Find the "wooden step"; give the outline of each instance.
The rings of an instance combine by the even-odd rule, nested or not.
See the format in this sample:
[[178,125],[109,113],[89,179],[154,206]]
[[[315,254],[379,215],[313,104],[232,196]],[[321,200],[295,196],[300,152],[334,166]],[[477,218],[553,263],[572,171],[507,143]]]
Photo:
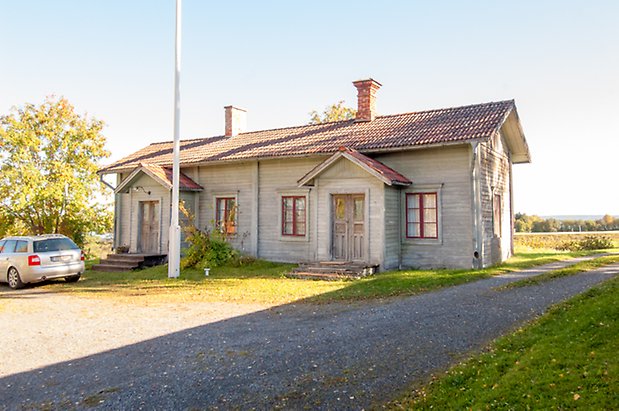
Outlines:
[[361,278],[348,275],[335,274],[331,273],[324,273],[308,272],[297,271],[286,274],[286,277],[298,279],[311,280],[323,280],[332,281],[351,280]]
[[377,272],[378,266],[359,263],[345,262],[323,262],[314,264],[301,264],[285,276],[295,278],[321,280],[334,280],[359,279],[366,276],[371,275]]
[[130,254],[108,254],[106,260],[107,261],[119,261],[142,262],[146,259],[144,255]]

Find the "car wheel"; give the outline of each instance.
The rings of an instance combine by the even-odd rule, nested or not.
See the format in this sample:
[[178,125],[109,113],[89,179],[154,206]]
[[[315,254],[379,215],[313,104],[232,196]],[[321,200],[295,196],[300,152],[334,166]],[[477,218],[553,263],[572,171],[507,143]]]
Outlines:
[[76,282],[80,279],[81,275],[79,273],[78,275],[68,276],[70,277],[65,277],[65,281],[71,283]]
[[8,272],[7,277],[7,281],[10,288],[14,289],[18,289],[23,288],[25,284],[22,281],[18,271],[15,267],[11,267]]

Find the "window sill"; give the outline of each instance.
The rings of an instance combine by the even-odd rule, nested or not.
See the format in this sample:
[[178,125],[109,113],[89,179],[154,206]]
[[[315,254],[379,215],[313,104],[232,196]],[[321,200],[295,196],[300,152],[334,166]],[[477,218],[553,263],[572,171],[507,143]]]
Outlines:
[[284,242],[307,242],[309,241],[309,237],[307,235],[303,236],[292,236],[280,235],[279,241]]
[[440,238],[436,239],[416,238],[404,238],[404,243],[414,245],[432,245],[430,246],[442,245],[442,241]]

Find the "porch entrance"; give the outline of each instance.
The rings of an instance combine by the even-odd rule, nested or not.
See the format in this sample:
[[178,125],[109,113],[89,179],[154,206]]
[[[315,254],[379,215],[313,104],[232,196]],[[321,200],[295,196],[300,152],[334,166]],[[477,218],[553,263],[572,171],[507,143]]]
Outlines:
[[365,194],[338,194],[332,196],[333,224],[332,231],[333,235],[332,248],[332,260],[364,262],[366,257],[365,244]]
[[159,201],[139,201],[139,231],[140,236],[139,241],[139,252],[144,253],[158,253],[159,251],[158,243],[159,239]]

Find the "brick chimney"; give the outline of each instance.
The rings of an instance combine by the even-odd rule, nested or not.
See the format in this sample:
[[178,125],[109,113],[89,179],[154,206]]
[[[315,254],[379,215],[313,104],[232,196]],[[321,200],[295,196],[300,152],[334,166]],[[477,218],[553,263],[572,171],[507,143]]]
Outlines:
[[246,131],[246,110],[237,107],[231,106],[225,106],[225,137],[233,137],[237,135]]
[[354,81],[353,84],[357,89],[358,93],[358,107],[355,121],[373,121],[376,115],[375,100],[376,100],[375,93],[381,86],[381,84],[370,78],[371,79]]

